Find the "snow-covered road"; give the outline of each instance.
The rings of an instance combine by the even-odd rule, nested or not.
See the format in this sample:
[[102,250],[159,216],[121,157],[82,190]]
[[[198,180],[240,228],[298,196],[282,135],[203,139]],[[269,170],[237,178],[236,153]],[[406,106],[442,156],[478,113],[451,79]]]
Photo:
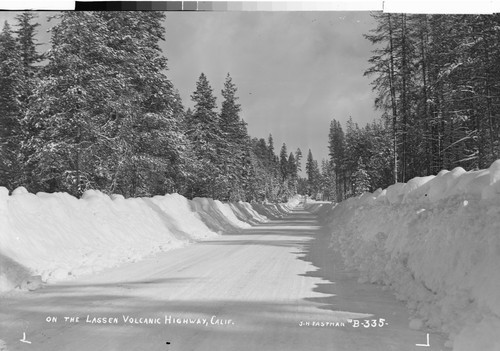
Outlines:
[[319,225],[315,216],[298,208],[285,218],[182,248],[159,254],[139,262],[128,264],[72,282],[51,285],[30,293],[13,293],[0,298],[0,338],[6,345],[1,350],[73,351],[84,350],[170,350],[329,350],[398,350],[444,350],[444,336],[430,332],[430,347],[415,345],[427,343],[427,332],[409,329],[409,315],[405,306],[379,286],[357,283],[357,274],[345,270],[329,246],[329,236]]

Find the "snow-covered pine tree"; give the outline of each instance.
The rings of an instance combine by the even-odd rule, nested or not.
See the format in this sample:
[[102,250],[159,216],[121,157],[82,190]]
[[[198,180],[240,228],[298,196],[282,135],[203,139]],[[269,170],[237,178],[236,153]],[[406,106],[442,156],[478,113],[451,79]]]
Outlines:
[[187,134],[192,143],[194,152],[200,163],[200,168],[198,173],[191,185],[189,197],[196,197],[194,196],[219,198],[224,193],[225,195],[228,184],[228,178],[224,168],[224,159],[221,155],[221,151],[225,149],[225,140],[220,127],[220,117],[216,111],[216,100],[211,87],[204,73],[201,74],[196,84],[196,89],[191,96],[194,103],[194,111],[187,121]]
[[315,166],[317,167],[317,164],[315,165],[315,161],[312,154],[311,150],[309,149],[307,157],[306,166],[306,172],[308,184],[308,195],[315,195],[314,192],[316,179],[316,171]]
[[275,160],[274,141],[271,133],[268,137],[268,143],[267,141],[268,147],[268,164],[272,167],[274,167]]
[[30,169],[28,161],[31,155],[30,147],[27,147],[27,142],[34,133],[28,124],[24,123],[24,116],[26,115],[29,104],[29,100],[32,96],[37,84],[38,77],[41,67],[39,64],[43,59],[43,55],[37,52],[38,45],[36,37],[37,33],[37,28],[40,24],[36,22],[37,14],[32,11],[26,11],[16,16],[16,37],[20,58],[20,83],[18,86],[18,96],[20,107],[20,114],[19,119],[21,132],[19,140],[19,158],[17,163],[20,168],[19,176],[17,178],[17,185],[21,185],[25,186],[30,183],[34,170]]
[[335,173],[332,164],[328,161],[322,158],[321,169],[321,187],[323,194],[323,199],[325,200],[336,201],[336,184]]
[[360,195],[366,192],[370,192],[370,177],[366,169],[366,166],[363,161],[361,157],[357,161],[357,168],[353,175],[352,179],[353,183],[352,190],[353,188],[353,195]]
[[165,39],[165,31],[163,24],[166,15],[162,12],[102,12],[98,13],[106,22],[112,33],[118,34],[110,38],[110,48],[120,53],[121,68],[131,88],[138,98],[135,102],[139,112],[132,115],[131,133],[126,135],[126,142],[129,147],[131,157],[126,160],[125,172],[121,173],[124,177],[118,177],[118,183],[129,196],[142,196],[160,194],[180,190],[179,182],[184,182],[186,165],[184,161],[186,140],[182,127],[183,106],[179,94],[175,93],[173,86],[164,73],[167,69],[167,60],[158,44]]
[[291,151],[290,153],[287,161],[288,175],[288,185],[289,191],[291,195],[295,195],[297,192],[297,184],[298,178],[297,167],[297,163],[295,159],[294,155]]
[[12,190],[19,184],[18,181],[22,174],[19,162],[20,160],[19,153],[20,151],[19,144],[21,140],[21,129],[20,120],[22,108],[20,99],[22,92],[22,85],[24,82],[22,72],[22,65],[20,53],[13,31],[7,21],[6,21],[0,34],[0,186],[4,186]]
[[254,138],[251,141],[251,175],[248,196],[251,201],[263,201],[268,198],[271,175],[267,165],[268,159],[268,147],[264,138],[260,139]]
[[[120,140],[118,123],[122,123],[122,117],[127,109],[132,112],[132,96],[127,94],[124,79],[118,79],[119,75],[118,53],[112,50],[106,45],[112,35],[103,19],[94,13],[82,12],[65,12],[57,16],[60,22],[52,28],[51,47],[47,55],[49,61],[41,73],[41,80],[36,88],[27,113],[26,122],[35,133],[30,139],[28,145],[34,153],[29,158],[34,167],[34,176],[31,191],[66,191],[74,195],[80,195],[85,189],[102,186],[96,178],[110,178],[108,164],[119,163],[118,155],[125,146]],[[113,108],[112,104],[116,104],[117,109]]]
[[283,182],[287,179],[289,175],[288,156],[287,148],[285,143],[283,143],[283,144],[280,151],[280,160],[279,158],[280,176],[282,182]]
[[295,156],[296,164],[297,174],[299,174],[302,170],[301,166],[302,152],[300,148],[297,148],[296,153],[295,151]]
[[166,60],[161,53],[158,43],[164,36],[161,24],[165,14],[153,12],[65,12],[58,15],[59,21],[52,29],[51,48],[47,54],[48,64],[42,69],[40,82],[36,88],[26,115],[26,124],[37,132],[30,138],[28,146],[34,151],[30,158],[36,177],[31,190],[64,191],[77,195],[90,188],[122,193],[126,196],[147,195],[167,191],[169,178],[165,171],[178,164],[181,154],[182,134],[172,113],[173,87],[163,73],[166,68]]
[[339,121],[333,119],[330,124],[328,148],[329,150],[329,163],[332,165],[335,176],[336,198],[337,201],[342,201],[344,198],[344,192],[346,180],[345,149],[345,136],[341,125]]
[[274,147],[274,140],[272,134],[269,134],[268,141],[268,151],[267,168],[269,172],[269,179],[267,187],[267,194],[266,198],[271,201],[278,201],[278,198],[281,191],[281,186],[282,182],[280,180],[279,156],[275,154]]
[[248,200],[252,197],[249,196],[250,186],[251,181],[254,176],[252,164],[252,145],[250,136],[247,129],[247,124],[242,118],[240,125],[240,148],[245,151],[241,156],[242,169],[240,171],[240,187],[243,192],[239,199],[235,200]]
[[239,114],[241,107],[237,102],[238,98],[236,95],[237,87],[232,81],[230,74],[228,73],[224,84],[224,88],[221,93],[224,99],[222,105],[220,115],[220,126],[225,142],[220,149],[220,154],[229,183],[228,194],[221,199],[228,200],[240,200],[245,196],[243,194],[248,171],[249,157],[249,139],[246,127],[246,123],[240,119]]
[[41,25],[36,22],[37,14],[31,11],[26,11],[16,16],[16,22],[17,29],[15,32],[22,64],[22,74],[24,79],[20,98],[23,105],[26,105],[28,99],[32,94],[34,87],[34,79],[40,68],[41,67],[36,65],[43,60],[43,55],[37,52],[36,47],[39,45],[36,38],[37,28]]
[[373,54],[369,61],[370,67],[364,74],[374,76],[373,87],[377,94],[375,105],[382,110],[387,129],[391,131],[394,181],[405,181],[416,176],[436,173],[443,168],[448,169],[460,166],[466,169],[483,168],[500,156],[500,123],[496,117],[499,113],[500,91],[498,61],[500,38],[498,34],[500,19],[498,15],[476,15],[472,16],[429,14],[410,15],[406,14],[374,14],[377,25],[366,38],[374,44]]

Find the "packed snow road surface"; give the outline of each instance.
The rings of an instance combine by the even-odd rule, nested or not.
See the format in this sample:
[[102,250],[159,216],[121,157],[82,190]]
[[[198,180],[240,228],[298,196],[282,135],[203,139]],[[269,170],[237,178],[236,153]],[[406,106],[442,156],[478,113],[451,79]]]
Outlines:
[[195,350],[329,350],[378,350],[382,351],[429,350],[444,350],[444,337],[429,331],[429,347],[427,347],[427,330],[410,330],[407,308],[379,286],[357,283],[357,273],[346,271],[329,246],[329,235],[319,226],[314,214],[298,209],[285,218],[175,250],[159,254],[139,262],[128,264],[68,283],[53,284],[31,293],[14,292],[0,298],[0,340],[0,350],[74,351],[83,350],[156,350],[160,351]]

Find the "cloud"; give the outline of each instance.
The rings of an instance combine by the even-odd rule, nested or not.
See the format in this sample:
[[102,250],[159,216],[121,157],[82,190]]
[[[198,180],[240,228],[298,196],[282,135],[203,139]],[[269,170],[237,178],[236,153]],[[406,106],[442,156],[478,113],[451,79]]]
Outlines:
[[[327,158],[327,140],[329,124],[332,118],[345,122],[351,115],[360,125],[370,121],[379,114],[373,111],[373,97],[369,79],[363,76],[371,50],[370,43],[361,36],[373,27],[373,22],[367,13],[305,12],[223,12],[198,14],[168,14],[171,30],[178,32],[179,28],[185,28],[182,38],[170,38],[186,44],[177,52],[178,45],[167,45],[164,52],[171,60],[171,78],[181,91],[193,90],[198,75],[202,71],[206,74],[218,94],[226,74],[230,72],[239,90],[240,101],[243,109],[242,116],[249,124],[249,132],[256,137],[266,137],[269,133],[273,134],[277,146],[286,142],[290,151],[299,147],[306,152],[310,147],[316,159]],[[185,91],[185,99],[189,96]]]

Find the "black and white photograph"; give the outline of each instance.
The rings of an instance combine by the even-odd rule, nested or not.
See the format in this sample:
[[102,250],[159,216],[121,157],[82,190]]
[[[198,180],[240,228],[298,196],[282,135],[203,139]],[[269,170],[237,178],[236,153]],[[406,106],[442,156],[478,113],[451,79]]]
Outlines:
[[341,2],[229,2],[77,2],[72,8],[0,7],[0,345],[2,351],[500,351],[500,9],[487,0],[485,9],[472,6],[419,7],[416,0],[406,8],[396,1],[358,1],[356,6]]

